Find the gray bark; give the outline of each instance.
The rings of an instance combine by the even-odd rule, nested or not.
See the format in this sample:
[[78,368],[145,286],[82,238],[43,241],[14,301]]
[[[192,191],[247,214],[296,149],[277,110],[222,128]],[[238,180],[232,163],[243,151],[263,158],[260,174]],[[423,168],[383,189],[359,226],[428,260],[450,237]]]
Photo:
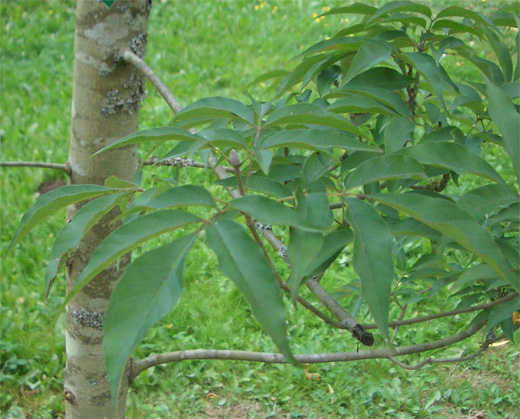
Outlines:
[[[101,184],[112,175],[125,180],[131,180],[138,168],[135,147],[122,148],[91,158],[92,154],[112,142],[137,130],[140,104],[144,94],[144,81],[139,72],[120,58],[125,49],[132,49],[139,57],[144,57],[146,45],[147,24],[151,0],[118,0],[110,7],[95,0],[78,0],[77,6],[74,57],[74,79],[71,118],[71,137],[69,159],[72,184]],[[66,418],[113,418],[125,416],[126,397],[128,386],[124,384],[118,399],[117,415],[112,406],[102,350],[103,324],[104,316],[110,295],[129,259],[125,257],[117,266],[111,266],[101,273],[72,300],[67,307],[66,353],[67,357],[65,385]],[[71,289],[97,246],[118,225],[111,222],[118,214],[114,211],[102,219],[85,237],[67,263],[67,290]],[[67,219],[72,218],[79,207],[71,206],[67,213]]]

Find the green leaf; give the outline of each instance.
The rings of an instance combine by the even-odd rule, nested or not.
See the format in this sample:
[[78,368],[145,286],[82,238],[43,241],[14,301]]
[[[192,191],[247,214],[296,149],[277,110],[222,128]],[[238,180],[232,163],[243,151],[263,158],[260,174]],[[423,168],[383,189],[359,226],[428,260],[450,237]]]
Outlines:
[[200,132],[200,135],[207,139],[207,143],[216,146],[223,146],[239,148],[245,149],[247,145],[242,135],[236,130],[230,129],[221,128],[217,129],[208,129]]
[[264,224],[273,225],[284,225],[301,228],[302,230],[312,232],[323,232],[327,230],[326,228],[310,223],[299,215],[293,210],[287,206],[266,197],[255,195],[248,195],[234,200],[230,203],[231,207],[245,213]]
[[353,93],[352,94],[336,101],[328,107],[329,111],[339,113],[346,113],[350,114],[357,113],[369,113],[373,114],[396,115],[396,112],[391,108],[372,99]]
[[[315,263],[315,259],[323,244],[323,234],[306,232],[298,228],[291,227],[287,253],[291,267],[291,271],[288,282],[290,287],[293,304],[295,303],[302,282],[304,278],[309,272],[310,267]],[[297,201],[296,212],[304,219],[311,223],[325,227],[329,227],[333,220],[332,212],[329,208],[329,201],[327,195],[323,192],[315,192],[304,194],[302,189],[298,189],[296,196]]]
[[129,196],[131,192],[122,192],[100,197],[86,204],[80,208],[69,223],[65,224],[56,237],[46,271],[45,278],[46,299],[47,299],[53,282],[59,270],[62,266],[69,254],[76,248],[84,234],[108,212],[117,205],[122,200]]
[[415,127],[415,123],[408,118],[396,117],[397,118],[392,118],[384,130],[385,148],[385,153],[390,154],[403,148],[407,143],[411,142]]
[[212,97],[201,99],[186,107],[177,114],[174,120],[175,123],[201,117],[205,119],[226,119],[244,122],[255,127],[254,120],[254,114],[253,110],[240,102],[236,100],[222,97]]
[[457,90],[454,84],[442,67],[443,66],[438,65],[432,57],[424,53],[406,53],[405,55],[412,59],[413,62],[418,70],[428,81],[430,86],[439,100],[447,114],[448,112],[444,98],[444,86],[447,85],[451,87],[453,91]]
[[338,148],[350,151],[358,151],[381,152],[381,150],[373,146],[361,142],[351,135],[333,130],[307,129],[296,129],[292,130],[284,130],[263,138],[258,147],[265,149],[275,147],[295,147],[314,150],[327,151],[331,148]]
[[364,43],[359,49],[346,75],[344,76],[343,83],[344,84],[351,80],[356,76],[369,68],[374,66],[390,58],[392,50],[390,46],[385,43],[373,41]]
[[185,259],[188,252],[195,241],[196,235],[192,234],[173,241],[161,247],[143,254],[127,267],[111,296],[106,314],[103,329],[103,349],[108,378],[114,405],[123,371],[128,358],[139,342],[143,339],[150,328],[170,313],[180,299],[183,287],[183,279]]
[[389,229],[373,206],[366,202],[356,198],[347,198],[348,211],[346,215],[354,233],[353,266],[361,281],[362,295],[368,305],[380,332],[385,342],[389,343],[388,326],[388,321],[391,287],[394,277],[394,264],[392,252],[392,237]]
[[318,125],[333,128],[350,132],[356,135],[363,135],[358,128],[345,118],[334,113],[328,112],[317,105],[306,103],[301,103],[282,108],[275,111],[266,119],[265,128],[286,125],[295,125],[295,124],[307,126],[312,125]]
[[387,15],[392,14],[399,12],[414,12],[422,14],[430,18],[432,13],[430,8],[424,5],[418,4],[411,1],[393,1],[384,5],[377,10],[367,22],[367,24],[371,24],[378,18],[383,17]]
[[[267,194],[277,198],[286,198],[292,196],[291,190],[286,186],[281,183],[275,181],[264,176],[256,175],[251,175],[249,179],[248,189]],[[219,185],[226,187],[238,188],[238,183],[236,177],[232,176],[215,182]],[[241,176],[242,183],[245,184],[247,180],[247,176]]]
[[267,175],[269,173],[270,167],[273,157],[273,152],[270,150],[259,150],[255,148],[254,150],[255,160],[258,164],[263,173]]
[[328,154],[324,154],[319,152],[314,152],[307,157],[304,163],[303,167],[302,174],[305,184],[309,185],[313,183],[337,166],[339,166],[339,159],[336,157]]
[[520,182],[520,116],[516,110],[514,104],[505,92],[490,81],[487,81],[487,93],[489,97],[488,110],[491,117],[501,132],[504,143],[504,148],[512,160],[513,165],[519,182]]
[[78,278],[72,290],[70,290],[65,299],[64,306],[85,286],[97,275],[111,264],[124,255],[141,244],[165,233],[186,225],[192,223],[200,222],[201,219],[190,213],[178,210],[164,210],[155,212],[142,216],[122,225],[107,236],[107,237],[94,252],[86,266]]
[[372,158],[362,163],[350,174],[345,183],[345,188],[350,189],[355,187],[364,185],[369,183],[386,179],[427,179],[424,169],[415,159],[404,156],[396,155],[384,155]]
[[372,194],[372,198],[405,213],[438,231],[457,243],[492,267],[517,290],[520,290],[520,282],[517,276],[511,270],[508,263],[498,245],[485,228],[473,221],[471,215],[462,210],[453,203],[447,200],[415,193],[397,194]]
[[122,138],[94,153],[93,156],[112,149],[132,144],[136,144],[148,142],[162,142],[175,140],[180,141],[199,141],[203,139],[199,136],[194,134],[190,134],[187,130],[176,127],[159,127],[136,132]]
[[201,141],[194,142],[190,141],[182,141],[176,144],[174,148],[158,159],[157,162],[161,162],[170,159],[182,156],[189,155],[193,153],[202,147],[203,143],[203,139],[201,137]]
[[253,241],[240,224],[232,221],[218,221],[206,227],[206,236],[208,245],[217,255],[220,271],[234,282],[248,301],[256,318],[289,362],[296,364],[289,345],[285,324],[285,308],[278,284],[275,276],[258,245]]
[[514,312],[518,310],[519,306],[518,297],[511,300],[501,304],[497,306],[492,309],[488,319],[488,322],[484,331],[486,335],[492,328],[496,326],[500,323],[505,320],[511,319]]
[[470,173],[476,174],[492,180],[505,186],[505,182],[499,174],[484,160],[470,151],[467,147],[457,144],[449,142],[437,142],[433,143],[422,143],[406,148],[395,153],[405,155],[413,158],[422,164],[447,169],[455,172],[459,174]]
[[406,218],[402,220],[399,220],[387,217],[384,219],[390,230],[394,235],[411,235],[424,237],[432,240],[438,242],[441,240],[442,236],[439,232],[435,230],[421,222],[415,219],[411,218]]
[[399,90],[407,87],[415,81],[412,77],[405,76],[393,69],[386,67],[374,67],[376,68],[371,68],[359,74],[349,81],[344,87],[351,89],[370,87],[394,91],[395,90]]
[[345,246],[352,241],[352,231],[349,229],[342,226],[332,232],[324,236],[323,237],[323,243],[321,248],[311,263],[310,263],[304,279],[311,277],[320,273],[324,272],[337,257]]
[[105,195],[120,192],[120,190],[96,185],[67,185],[54,190],[40,196],[33,206],[26,212],[22,218],[8,249],[4,258],[20,240],[27,235],[32,228],[71,204]]
[[201,186],[193,185],[184,185],[171,188],[157,195],[142,194],[134,201],[129,205],[128,212],[141,211],[145,209],[159,210],[169,208],[180,206],[204,206],[218,208],[210,192]]
[[323,14],[323,16],[335,14],[349,14],[347,13],[356,14],[372,15],[379,10],[375,7],[366,4],[360,3],[355,3],[348,6],[334,8],[330,10]]
[[433,24],[432,27],[433,30],[437,30],[439,29],[443,30],[448,29],[450,36],[458,33],[469,33],[478,37],[478,38],[482,38],[482,33],[474,27],[464,23],[465,22],[458,22],[448,19],[436,19]]
[[489,184],[470,191],[463,195],[457,202],[457,206],[472,215],[475,220],[479,221],[485,215],[509,206],[509,205],[519,201],[518,196],[507,186],[500,184]]
[[399,95],[391,91],[379,88],[371,87],[350,87],[347,83],[341,90],[337,90],[325,96],[326,98],[350,96],[354,93],[357,95],[363,96],[376,101],[392,109],[400,115],[406,118],[410,118],[410,112],[407,105]]
[[446,17],[464,17],[483,24],[486,26],[492,25],[490,21],[488,21],[485,17],[478,13],[466,8],[458,6],[451,6],[446,8],[439,12],[435,19]]
[[512,81],[513,71],[513,65],[510,52],[507,47],[500,39],[494,31],[483,25],[481,27],[485,34],[489,42],[489,44],[493,49],[496,55],[506,82]]
[[259,76],[247,85],[248,87],[254,84],[258,84],[265,81],[280,78],[285,76],[289,74],[289,71],[280,69],[276,69],[265,73]]

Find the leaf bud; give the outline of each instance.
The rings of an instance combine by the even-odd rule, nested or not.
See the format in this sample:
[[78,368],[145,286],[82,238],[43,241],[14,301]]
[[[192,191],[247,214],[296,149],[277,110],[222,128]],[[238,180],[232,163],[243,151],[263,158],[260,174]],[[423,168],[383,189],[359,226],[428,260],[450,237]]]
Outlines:
[[235,168],[239,167],[241,163],[240,160],[240,158],[238,154],[235,150],[231,150],[229,156],[229,163]]

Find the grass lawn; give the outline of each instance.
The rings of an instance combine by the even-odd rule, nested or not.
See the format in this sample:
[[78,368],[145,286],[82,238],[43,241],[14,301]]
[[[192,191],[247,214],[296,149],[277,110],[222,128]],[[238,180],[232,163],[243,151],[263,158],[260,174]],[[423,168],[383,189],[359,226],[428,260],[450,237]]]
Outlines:
[[[310,366],[316,380],[309,380],[302,370],[284,365],[269,365],[219,361],[192,361],[153,368],[139,375],[128,397],[128,418],[461,418],[520,418],[520,345],[510,343],[493,348],[477,359],[463,364],[431,365],[409,372],[386,360]],[[328,7],[344,4],[338,1],[240,1],[156,0],[150,17],[147,60],[173,92],[182,106],[205,96],[225,96],[244,99],[244,87],[262,73],[277,68],[290,68],[295,64],[289,60],[310,45],[326,38],[348,23],[343,15],[314,19]],[[69,136],[75,3],[70,1],[2,1],[1,5],[1,85],[0,144],[2,161],[40,161],[62,163],[67,160]],[[44,303],[43,276],[54,238],[64,221],[64,215],[56,215],[50,222],[35,229],[1,264],[0,408],[3,418],[54,418],[63,416],[64,320],[54,316],[65,295],[64,274],[59,275],[48,304]],[[277,350],[252,317],[249,307],[231,282],[218,273],[215,256],[199,243],[186,262],[185,292],[177,308],[162,322],[153,328],[137,349],[136,357],[162,352],[200,348],[272,351]],[[60,172],[31,168],[0,169],[2,256],[22,215],[35,202],[41,182],[63,178]],[[356,351],[356,342],[350,335],[328,327],[302,309],[296,310],[287,302],[290,339],[295,353]],[[414,329],[399,330],[398,343],[406,345],[441,338],[462,329],[473,317],[462,315],[447,321],[430,322]],[[147,84],[147,96],[141,112],[141,128],[165,125],[172,117],[161,97]],[[351,268],[346,267],[347,257],[332,267],[323,280],[329,290],[356,278]],[[442,291],[436,298],[416,306],[413,315],[424,315],[455,307],[458,301],[447,301]],[[479,335],[443,352],[429,354],[440,358],[474,353],[483,337]],[[179,181],[209,184],[214,179],[195,169],[183,169]],[[485,11],[507,2],[474,0],[462,3]],[[171,177],[168,167],[146,177],[146,182],[154,182],[154,176]],[[352,296],[347,293],[340,301],[348,307]],[[252,94],[267,95],[258,85]],[[437,6],[451,2],[429,0]],[[411,357],[405,362],[416,363],[421,359]]]

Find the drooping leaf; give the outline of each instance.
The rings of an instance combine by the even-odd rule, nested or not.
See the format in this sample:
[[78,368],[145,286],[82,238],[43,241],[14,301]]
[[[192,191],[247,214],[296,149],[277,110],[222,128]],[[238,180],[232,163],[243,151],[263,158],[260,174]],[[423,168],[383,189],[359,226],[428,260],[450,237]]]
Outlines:
[[236,130],[223,128],[219,128],[217,129],[208,129],[200,132],[199,134],[207,140],[205,145],[210,144],[216,146],[224,146],[238,148],[246,148],[247,146],[245,140],[241,134],[241,133]]
[[301,103],[282,108],[273,112],[267,119],[265,124],[265,128],[283,125],[304,125],[308,126],[313,125],[319,125],[325,127],[334,128],[353,133],[357,135],[361,135],[358,129],[348,120],[334,113],[328,112],[317,105],[306,103]]
[[491,117],[501,132],[504,143],[504,148],[512,160],[513,166],[520,183],[520,116],[511,100],[503,90],[491,82],[487,81],[487,93],[489,97],[488,111]]
[[448,200],[416,193],[396,194],[372,194],[372,198],[389,206],[401,211],[440,232],[491,266],[517,290],[520,290],[520,280],[512,271],[500,248],[486,229],[474,221],[470,214],[462,210],[455,204]]
[[80,208],[69,223],[65,224],[56,237],[46,271],[45,278],[46,300],[53,282],[68,255],[79,243],[84,234],[108,212],[117,205],[120,201],[128,196],[131,192],[123,192],[100,197],[86,204]]
[[248,124],[254,126],[254,114],[253,110],[240,102],[236,100],[222,97],[213,97],[201,99],[189,105],[179,112],[174,119],[175,123],[181,122],[195,118],[226,119],[240,121]]
[[339,166],[339,159],[334,156],[327,154],[317,152],[313,152],[312,154],[307,157],[304,163],[303,168],[302,174],[305,184],[310,185],[316,181],[335,167]]
[[188,235],[141,255],[127,267],[111,296],[103,325],[103,349],[108,378],[110,385],[113,404],[115,402],[123,370],[130,354],[152,326],[170,313],[180,299],[183,287],[183,279],[185,258],[195,240],[196,235]]
[[449,6],[438,13],[435,19],[438,19],[444,17],[464,17],[483,24],[487,26],[493,25],[492,23],[480,13],[473,11],[468,8],[457,6]]
[[179,210],[165,210],[155,212],[142,216],[122,225],[112,232],[107,237],[94,252],[86,266],[78,278],[74,287],[70,290],[65,299],[64,306],[84,287],[97,275],[111,264],[124,255],[141,244],[160,235],[191,223],[201,222],[201,219],[190,213]]
[[371,68],[357,75],[346,84],[345,87],[354,89],[368,87],[390,90],[399,90],[407,87],[415,81],[412,77],[405,76],[393,69],[386,67],[374,67],[376,68]]
[[161,143],[167,141],[171,141],[175,140],[180,141],[199,141],[203,139],[199,136],[191,133],[184,129],[176,127],[159,127],[150,129],[139,131],[122,138],[94,153],[94,156],[108,150],[132,144],[137,144],[147,142],[157,142]]
[[392,253],[392,237],[388,228],[377,211],[368,203],[356,198],[346,198],[348,207],[347,218],[352,227],[354,234],[353,263],[355,270],[360,277],[362,288],[362,295],[368,305],[380,332],[386,342],[389,342],[388,327],[388,321],[391,287],[394,276],[394,263]]
[[259,146],[265,149],[273,147],[296,147],[306,149],[326,151],[331,148],[338,148],[350,151],[360,151],[381,152],[381,150],[373,146],[361,142],[351,135],[333,130],[305,129],[295,129],[282,131],[266,137],[262,140]]
[[456,91],[456,87],[442,67],[436,63],[432,57],[424,53],[420,53],[410,52],[405,55],[411,58],[415,66],[418,70],[428,81],[438,99],[445,110],[448,113],[444,98],[444,93],[445,87],[451,87],[452,90]]
[[305,231],[316,232],[325,232],[327,229],[311,223],[306,220],[289,207],[266,197],[255,195],[247,195],[234,200],[229,204],[233,208],[243,212],[264,224],[273,225],[285,225],[299,228]]
[[351,188],[386,179],[426,179],[427,177],[422,166],[416,160],[412,158],[400,155],[381,155],[368,160],[362,163],[354,169],[348,177],[345,183],[346,190]]
[[40,196],[33,206],[26,212],[22,218],[4,258],[20,240],[27,235],[30,230],[35,226],[69,205],[86,200],[109,194],[113,194],[122,191],[119,189],[109,188],[97,185],[67,185],[49,192]]
[[273,159],[273,153],[270,149],[264,150],[254,149],[254,151],[255,159],[263,173],[267,175],[269,172],[271,163]]
[[[291,196],[292,194],[291,190],[286,186],[281,183],[275,181],[264,176],[256,175],[251,175],[249,179],[248,189],[267,194],[277,198],[286,198]],[[214,182],[222,186],[238,188],[238,183],[236,177],[234,176]],[[242,176],[241,179],[243,184],[245,184],[247,180],[247,176]]]
[[470,173],[476,174],[492,180],[500,184],[505,184],[503,178],[484,160],[467,149],[467,147],[455,143],[447,142],[437,142],[433,143],[422,143],[406,148],[395,153],[405,155],[413,158],[423,165],[429,165],[446,169],[453,171],[459,174]]
[[430,8],[424,5],[420,4],[410,1],[393,1],[386,4],[379,8],[371,17],[367,22],[367,24],[370,24],[378,18],[383,17],[387,15],[396,13],[401,12],[414,12],[422,14],[430,18],[432,13]]
[[485,329],[484,333],[487,333],[494,327],[505,320],[511,320],[514,312],[518,310],[518,303],[519,299],[518,297],[497,306],[492,309],[489,315],[488,322]]
[[369,68],[374,66],[390,58],[392,50],[390,46],[382,42],[371,41],[373,42],[367,42],[362,45],[357,52],[349,69],[343,80],[343,84],[344,84],[351,80],[356,76]]
[[485,215],[506,207],[515,202],[519,202],[519,197],[508,187],[502,184],[489,184],[472,190],[463,195],[457,202],[457,206],[470,214],[478,221]]
[[321,248],[309,266],[304,279],[311,277],[325,271],[337,257],[345,246],[353,240],[352,230],[344,227],[340,227],[332,232],[323,236],[323,243]]
[[325,13],[324,12],[323,16],[335,14],[349,14],[347,13],[357,14],[372,15],[379,10],[375,7],[366,4],[360,3],[355,3],[349,6],[333,8]]
[[289,362],[296,364],[289,345],[285,324],[285,308],[276,278],[261,250],[240,224],[233,221],[218,221],[206,227],[206,236],[208,245],[217,255],[220,271],[234,282],[248,301],[256,318]]
[[390,217],[387,217],[384,219],[390,230],[394,235],[412,235],[421,236],[432,240],[437,242],[441,240],[442,234],[421,222],[415,219],[411,218],[406,218],[402,220],[395,219]]
[[[337,100],[327,108],[332,112],[346,114],[367,114],[368,119],[371,115],[369,114],[386,115],[397,115],[395,111],[387,106],[372,99],[353,93],[352,94]],[[356,116],[352,116],[352,121],[356,126]]]
[[[321,248],[323,244],[323,238],[322,234],[318,233],[307,232],[295,227],[291,227],[287,253],[291,268],[291,272],[289,278],[289,286],[291,290],[291,295],[293,303],[295,303],[302,281],[308,272]],[[298,189],[296,196],[297,200],[296,211],[302,218],[314,224],[324,227],[329,227],[333,219],[332,212],[329,208],[329,200],[324,192],[313,192],[308,194],[304,194],[302,189]]]
[[218,207],[209,191],[202,187],[197,185],[183,185],[174,188],[170,188],[161,193],[152,195],[150,194],[143,194],[131,203],[128,209],[129,212],[140,211],[147,209],[158,210],[180,206],[205,206],[214,208]]
[[346,84],[341,90],[336,90],[325,96],[325,98],[352,96],[353,93],[376,101],[392,109],[400,115],[406,118],[410,117],[410,111],[407,105],[400,96],[392,91],[374,87],[350,87],[350,84]]
[[415,123],[408,118],[396,117],[390,121],[384,130],[383,134],[385,142],[385,153],[390,154],[403,148],[407,143],[411,142],[415,127]]

